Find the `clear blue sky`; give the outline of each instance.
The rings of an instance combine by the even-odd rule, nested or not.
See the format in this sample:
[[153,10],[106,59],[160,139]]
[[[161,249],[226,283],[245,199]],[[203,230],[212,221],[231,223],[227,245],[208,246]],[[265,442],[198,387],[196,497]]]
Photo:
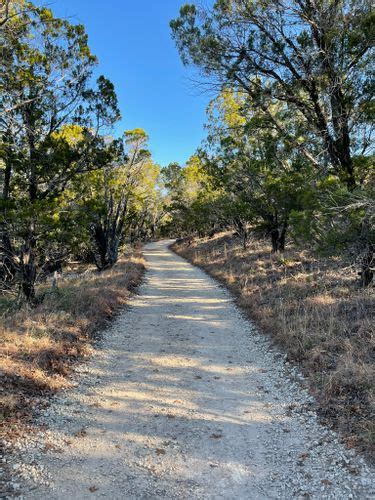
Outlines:
[[[173,160],[183,164],[199,145],[204,135],[205,110],[211,96],[204,94],[195,87],[191,80],[194,76],[191,70],[183,66],[170,35],[169,21],[177,16],[180,8],[187,0],[53,0],[40,2],[49,6],[57,16],[69,18],[71,22],[84,24],[88,33],[90,48],[99,59],[99,72],[107,77],[114,83],[119,100],[122,117],[121,123],[117,126],[115,135],[119,135],[123,130],[139,127],[144,128],[150,137],[150,147],[155,161],[164,166]],[[206,4],[212,3],[206,0]]]

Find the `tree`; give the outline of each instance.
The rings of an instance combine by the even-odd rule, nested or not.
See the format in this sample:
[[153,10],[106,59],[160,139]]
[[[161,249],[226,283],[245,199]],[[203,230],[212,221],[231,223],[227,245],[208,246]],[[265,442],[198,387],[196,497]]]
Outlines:
[[[284,138],[277,129],[272,129],[268,116],[251,103],[243,92],[234,92],[227,88],[212,102],[209,108],[208,142],[211,152],[211,158],[206,163],[208,170],[213,178],[227,196],[226,207],[228,218],[242,239],[245,248],[249,236],[247,227],[248,223],[267,233],[271,239],[273,251],[284,251],[291,210],[301,210],[301,202],[304,191],[309,188],[309,169],[306,161],[285,143]],[[268,111],[283,122],[290,130],[297,127],[301,130],[300,124],[294,122],[284,106],[276,105]]]
[[[373,164],[373,51],[372,47],[374,16],[370,0],[291,0],[217,0],[212,9],[199,9],[193,5],[182,6],[179,18],[171,22],[172,33],[184,63],[197,66],[206,80],[219,91],[223,106],[222,115],[211,120],[209,147],[211,169],[217,170],[212,175],[232,198],[232,207],[235,212],[245,206],[247,221],[269,230],[274,250],[283,250],[287,230],[295,240],[319,251],[329,242],[330,252],[339,255],[344,251],[352,255],[354,247],[361,256],[361,278],[364,285],[372,279],[374,247],[373,242],[373,191],[374,173]],[[239,232],[244,234],[241,218]],[[215,144],[212,151],[212,136]]]
[[120,245],[131,228],[133,232],[137,230],[139,234],[143,232],[149,210],[147,203],[152,196],[159,172],[157,167],[152,162],[150,153],[147,147],[148,135],[141,129],[133,129],[125,132],[124,136],[119,140],[114,140],[107,145],[108,161],[103,168],[87,175],[85,180],[86,187],[82,194],[83,198],[81,209],[89,224],[94,245],[95,262],[99,270],[111,267],[117,262]]
[[165,223],[170,234],[185,235],[189,235],[195,233],[202,235],[213,231],[218,220],[215,208],[217,204],[218,191],[213,190],[210,180],[210,177],[204,167],[203,158],[197,154],[190,157],[185,166],[181,166],[175,163],[170,164],[162,170],[162,177],[164,181],[164,187],[169,191],[165,201],[166,205],[166,210],[169,215],[169,223]]
[[358,267],[361,285],[367,286],[372,282],[374,274],[375,230],[375,206],[374,201],[375,197],[374,184],[370,182],[366,183],[361,189],[351,193],[340,183],[338,177],[330,176],[317,182],[315,188],[307,192],[303,200],[303,210],[296,212],[292,211],[290,218],[293,239],[298,243],[309,241],[311,248],[317,252],[327,255],[344,255],[349,256],[351,261]]
[[68,21],[56,18],[49,9],[35,7],[32,3],[20,1],[9,4],[12,14],[4,26],[4,56],[1,66],[1,78],[3,90],[1,105],[1,147],[3,158],[3,187],[1,228],[2,232],[2,252],[12,264],[20,278],[22,293],[29,302],[35,302],[35,283],[39,267],[43,267],[42,256],[39,243],[40,236],[43,232],[43,215],[53,206],[69,184],[75,177],[89,170],[99,168],[104,159],[105,151],[99,133],[102,128],[110,126],[119,116],[116,97],[112,83],[102,76],[97,79],[96,87],[92,89],[92,71],[97,59],[90,53],[83,25],[71,25]]
[[[211,11],[207,9],[199,11],[194,5],[186,5],[181,8],[179,18],[171,22],[172,33],[185,64],[191,63],[201,68],[204,75],[215,79],[222,86],[233,86],[246,92],[253,103],[267,115],[273,128],[277,129],[313,166],[320,168],[325,158],[329,161],[331,171],[335,174],[352,190],[357,186],[358,180],[353,161],[353,155],[366,153],[371,145],[371,109],[370,101],[372,93],[371,66],[374,14],[369,0],[341,0],[333,2],[329,0],[218,0]],[[318,156],[283,125],[269,110],[274,103],[285,104],[294,115],[304,120],[321,145]]]

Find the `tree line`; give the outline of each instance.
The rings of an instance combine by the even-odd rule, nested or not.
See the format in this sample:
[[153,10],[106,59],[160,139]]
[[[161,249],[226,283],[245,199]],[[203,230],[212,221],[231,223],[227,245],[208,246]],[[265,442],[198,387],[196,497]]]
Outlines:
[[141,129],[128,130],[119,138],[114,138],[109,134],[120,116],[114,85],[103,75],[95,79],[93,75],[98,63],[96,57],[91,53],[85,28],[54,16],[51,10],[24,0],[8,0],[1,3],[1,63],[0,157],[1,192],[0,245],[0,273],[3,292],[19,292],[21,299],[36,305],[42,298],[36,294],[36,285],[71,259],[95,263],[99,271],[112,266],[117,260],[120,246],[126,241],[133,241],[153,235],[161,210],[161,194],[157,186],[160,168],[153,162],[148,146],[148,135]]
[[99,271],[115,265],[123,243],[163,236],[210,235],[221,229],[235,228],[245,248],[254,232],[268,236],[273,252],[282,252],[290,241],[310,249],[352,259],[365,286],[373,280],[374,256],[374,161],[373,144],[374,93],[373,62],[374,14],[370,0],[218,0],[210,10],[187,4],[181,8],[179,17],[171,22],[172,34],[184,64],[195,66],[214,97],[208,107],[207,138],[184,167],[174,162],[161,169],[152,159],[144,129],[127,130],[117,139],[110,134],[121,117],[114,86],[104,75],[96,78],[98,61],[91,52],[84,27],[54,16],[53,11],[24,0],[4,0],[0,7],[1,52],[0,151],[0,276],[3,293],[18,293],[20,298],[33,305],[43,299],[37,293],[37,285],[72,259],[95,263]]
[[374,90],[374,10],[369,0],[217,0],[211,9],[188,4],[181,8],[179,17],[171,22],[172,34],[184,63],[198,68],[203,82],[216,94],[208,109],[207,140],[184,169],[172,164],[167,170],[172,199],[173,226],[185,233],[210,234],[221,228],[234,227],[246,247],[251,229],[269,237],[273,252],[283,251],[289,240],[310,249],[352,259],[354,265],[358,265],[362,285],[372,282],[374,266],[374,152],[373,148]]

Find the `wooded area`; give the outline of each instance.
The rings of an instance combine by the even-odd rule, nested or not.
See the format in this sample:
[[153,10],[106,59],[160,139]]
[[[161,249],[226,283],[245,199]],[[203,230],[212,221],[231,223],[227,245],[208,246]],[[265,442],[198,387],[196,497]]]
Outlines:
[[[180,229],[188,232],[196,229],[200,235],[232,224],[241,236],[245,247],[249,237],[248,225],[270,236],[273,251],[283,251],[287,240],[292,240],[301,246],[342,257],[349,252],[358,265],[362,284],[368,286],[373,276],[374,226],[373,87],[373,64],[374,14],[369,1],[271,1],[224,0],[216,2],[212,10],[203,10],[188,4],[181,9],[179,18],[171,22],[172,31],[184,63],[197,66],[211,90],[218,89],[218,96],[210,105],[207,144],[197,152],[201,175],[195,177],[197,192],[194,199],[177,208]],[[189,168],[181,183],[189,183]],[[174,198],[181,199],[180,193]]]
[[3,2],[1,17],[2,43],[1,157],[2,200],[1,233],[1,274],[3,293],[18,291],[31,304],[43,299],[35,295],[35,285],[73,259],[95,263],[100,271],[115,264],[121,244],[163,235],[179,236],[211,234],[218,230],[234,227],[246,246],[251,232],[268,235],[274,252],[283,251],[288,241],[342,258],[349,255],[359,272],[362,285],[369,285],[373,277],[374,230],[373,93],[372,48],[374,19],[370,1],[217,1],[212,10],[201,10],[192,5],[182,6],[179,18],[171,22],[172,32],[184,63],[197,66],[211,92],[217,93],[208,110],[207,139],[184,167],[173,163],[162,169],[153,162],[147,144],[147,134],[141,129],[126,131],[121,138],[113,138],[110,131],[120,116],[114,85],[102,75],[94,81],[92,75],[98,61],[90,51],[84,27],[54,17],[52,11],[21,0]]
[[36,287],[55,271],[60,271],[69,261],[94,262],[99,270],[107,269],[117,261],[120,246],[126,241],[134,241],[152,235],[157,220],[161,195],[155,188],[160,169],[152,160],[147,144],[147,134],[141,129],[125,131],[122,137],[116,139],[109,135],[113,126],[120,117],[114,85],[106,78],[100,75],[95,82],[92,76],[98,61],[90,51],[84,27],[54,17],[52,11],[24,1],[6,1],[2,8],[2,40],[1,159],[2,196],[1,203],[1,270],[2,290],[5,296],[20,292],[19,299],[35,305],[43,300],[43,296],[36,293]]

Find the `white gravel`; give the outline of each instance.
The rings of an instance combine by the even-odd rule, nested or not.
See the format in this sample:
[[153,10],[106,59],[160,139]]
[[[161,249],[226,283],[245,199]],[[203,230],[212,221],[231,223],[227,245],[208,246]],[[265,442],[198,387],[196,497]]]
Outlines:
[[37,421],[50,427],[18,442],[16,452],[2,459],[15,473],[10,489],[25,499],[72,499],[95,498],[126,499],[288,499],[292,498],[341,499],[369,499],[375,497],[374,474],[360,457],[343,447],[335,434],[318,423],[313,400],[303,388],[303,379],[237,309],[228,293],[202,272],[168,250],[167,241],[146,245],[145,252],[149,267],[146,281],[128,309],[123,312],[103,335],[103,339],[94,356],[76,371],[76,388],[54,398],[50,406]]

